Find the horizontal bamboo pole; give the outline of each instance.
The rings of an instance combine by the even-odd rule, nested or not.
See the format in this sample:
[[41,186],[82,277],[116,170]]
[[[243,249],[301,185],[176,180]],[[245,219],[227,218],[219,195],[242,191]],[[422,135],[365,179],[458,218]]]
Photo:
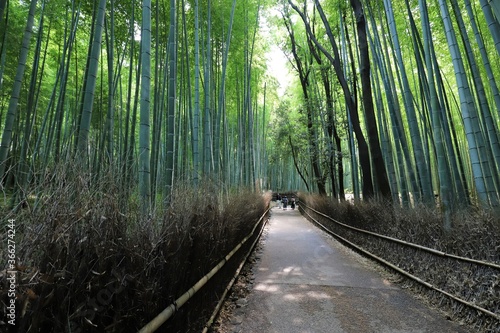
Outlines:
[[481,265],[491,267],[496,269],[500,269],[500,265],[495,263],[464,257],[459,256],[451,254],[431,248],[420,245],[414,243],[408,242],[395,238],[383,235],[362,229],[351,226],[338,221],[331,217],[308,206],[301,202],[301,206],[304,206],[316,213],[328,219],[337,224],[350,229],[363,233],[388,240],[396,243],[403,244],[410,247],[417,248],[424,251],[432,253],[439,256],[451,258],[462,261]]
[[164,323],[183,305],[198,291],[209,281],[242,246],[254,233],[258,225],[259,225],[270,209],[270,206],[263,214],[255,225],[250,233],[228,254],[207,274],[201,278],[198,282],[182,295],[173,303],[167,307],[151,321],[138,331],[140,333],[149,333],[154,332]]
[[249,250],[240,264],[238,268],[230,281],[226,287],[216,307],[211,316],[205,325],[204,329],[203,329],[202,333],[207,333],[209,329],[212,325],[223,304],[227,294],[229,292],[240,273],[245,263],[250,255],[253,251],[257,243],[258,242],[263,231],[264,230],[265,222],[260,230],[259,235],[256,237]]
[[[421,284],[430,289],[434,290],[447,296],[458,302],[475,309],[481,312],[498,320],[500,320],[500,315],[483,308],[475,304],[462,299],[439,288],[435,286],[430,283],[419,278],[391,263],[375,255],[361,247],[338,235],[333,232],[311,216],[310,214],[304,211],[310,218],[324,230],[328,233],[332,235],[336,238],[347,244],[351,247],[381,263],[403,275]],[[323,216],[325,214],[319,213]]]

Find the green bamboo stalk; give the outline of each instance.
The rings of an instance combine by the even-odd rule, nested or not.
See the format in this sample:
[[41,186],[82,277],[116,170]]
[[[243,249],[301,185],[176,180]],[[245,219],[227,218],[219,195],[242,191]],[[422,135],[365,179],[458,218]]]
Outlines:
[[141,57],[142,61],[140,97],[140,117],[139,140],[139,190],[141,201],[142,210],[144,214],[149,214],[151,207],[150,161],[150,101],[151,95],[150,91],[151,81],[151,0],[143,0],[142,7],[141,47]]
[[9,103],[7,114],[5,119],[5,123],[0,146],[0,182],[5,176],[8,163],[8,153],[11,146],[12,135],[14,130],[14,124],[18,108],[18,104],[20,96],[22,83],[26,66],[32,32],[33,32],[34,17],[37,3],[37,0],[31,0],[27,21],[23,37],[19,59],[13,88]]
[[85,79],[86,81],[86,87],[83,99],[83,108],[78,139],[77,143],[79,154],[82,158],[88,157],[89,150],[88,143],[94,98],[97,79],[97,75],[101,50],[102,32],[103,32],[106,4],[106,0],[100,0],[98,6],[95,21],[95,26],[92,37],[92,44],[89,56],[89,68]]

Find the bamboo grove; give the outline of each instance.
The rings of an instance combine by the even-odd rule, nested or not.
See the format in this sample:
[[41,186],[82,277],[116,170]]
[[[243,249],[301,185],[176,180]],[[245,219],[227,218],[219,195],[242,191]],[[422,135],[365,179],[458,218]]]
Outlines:
[[[500,146],[499,141],[500,95],[497,84],[500,74],[500,2],[483,0],[328,0],[265,2],[261,0],[230,1],[216,0],[125,1],[0,0],[0,123],[2,135],[0,147],[0,175],[4,192],[11,192],[13,207],[43,192],[43,187],[60,164],[72,164],[95,179],[107,172],[120,179],[125,197],[137,196],[145,213],[169,198],[176,183],[195,187],[201,182],[212,181],[225,189],[241,186],[287,190],[304,189],[342,199],[351,191],[355,198],[381,197],[407,206],[414,202],[437,204],[446,212],[458,205],[498,206],[500,186]],[[294,80],[283,95],[278,94],[278,83],[270,74],[265,55],[274,41],[286,56]],[[271,27],[268,36],[262,32],[264,23]]]
[[[500,10],[498,2],[442,0],[321,1],[317,0],[301,2],[288,0],[281,3],[275,24],[281,23],[281,47],[298,79],[293,99],[302,123],[301,139],[297,139],[290,150],[299,175],[307,175],[308,188],[344,199],[346,191],[352,191],[356,198],[382,197],[406,205],[415,201],[438,206],[446,213],[459,206],[475,205],[497,207],[499,198],[499,122],[500,108],[498,86],[500,71],[499,24]],[[295,154],[301,147],[309,151],[306,159]],[[284,142],[288,133],[277,133]]]
[[201,180],[217,183],[223,188],[256,184],[265,170],[255,164],[257,158],[265,159],[264,123],[268,118],[263,102],[265,72],[262,54],[265,44],[257,42],[259,18],[264,3],[248,1],[244,3],[217,1],[135,1],[117,2],[112,0],[84,1],[35,0],[28,2],[1,0],[1,100],[2,140],[0,148],[0,174],[4,190],[14,189],[11,202],[16,205],[25,201],[28,195],[38,196],[61,164],[72,164],[82,173],[92,174],[92,179],[99,179],[101,174],[108,173],[120,179],[125,197],[139,197],[143,211],[148,212],[158,203],[167,201],[175,183],[196,187]]

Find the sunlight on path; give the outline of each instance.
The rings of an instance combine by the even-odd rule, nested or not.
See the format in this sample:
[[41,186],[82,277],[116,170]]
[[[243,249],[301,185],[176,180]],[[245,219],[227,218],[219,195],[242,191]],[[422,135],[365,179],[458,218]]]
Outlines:
[[318,229],[296,211],[273,208],[269,231],[264,243],[260,261],[254,269],[255,281],[254,288],[247,297],[247,305],[241,308],[233,332],[258,333],[404,333],[420,333],[429,332],[452,333],[467,332],[461,326],[447,320],[443,314],[429,308],[381,276],[372,262],[361,257]]

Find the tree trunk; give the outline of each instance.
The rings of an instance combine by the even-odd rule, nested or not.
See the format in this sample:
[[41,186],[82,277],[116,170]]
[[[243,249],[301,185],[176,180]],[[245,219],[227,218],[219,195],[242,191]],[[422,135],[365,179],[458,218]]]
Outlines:
[[26,66],[33,26],[37,0],[31,0],[29,12],[22,42],[16,75],[14,81],[14,85],[10,99],[7,114],[5,120],[5,124],[0,145],[0,184],[2,183],[5,175],[5,171],[7,168],[8,159],[7,158],[11,143],[12,136],[20,95],[23,78]]
[[351,0],[351,5],[355,14],[358,37],[358,42],[360,54],[360,71],[362,90],[362,96],[365,114],[371,158],[374,170],[373,171],[377,182],[378,188],[382,196],[387,199],[391,198],[391,191],[384,162],[380,145],[376,119],[373,105],[370,72],[370,64],[366,28],[366,23],[362,5],[359,0]]
[[481,143],[476,140],[483,135],[479,130],[479,126],[477,116],[477,111],[474,106],[470,89],[466,75],[465,69],[456,38],[455,32],[451,21],[446,1],[439,0],[439,4],[441,15],[443,21],[449,49],[451,55],[460,98],[460,105],[469,151],[474,182],[480,205],[485,205],[489,203],[489,195],[485,181],[485,176],[483,172],[483,166],[484,160],[481,156]]
[[86,78],[86,88],[84,94],[83,105],[83,109],[80,126],[78,141],[78,152],[81,157],[88,157],[88,139],[91,125],[92,113],[97,75],[101,50],[102,32],[103,32],[105,12],[106,4],[106,0],[100,0],[99,2],[93,35],[93,40],[90,55],[89,67]]
[[[499,24],[500,18],[500,5],[498,1],[484,0],[480,0],[481,5],[485,19],[494,41],[495,47],[499,56],[500,56],[500,22]],[[493,10],[495,11],[495,15],[493,14]]]
[[292,51],[296,65],[297,72],[298,72],[303,94],[304,103],[307,119],[307,129],[311,163],[314,175],[315,181],[318,187],[318,191],[320,195],[326,195],[325,181],[321,172],[319,161],[318,149],[315,128],[313,125],[312,104],[309,95],[309,75],[312,59],[306,61],[310,63],[303,64],[297,50],[297,46],[290,16],[288,12],[282,14],[292,45]]
[[326,30],[329,40],[334,52],[334,57],[318,42],[313,33],[307,19],[303,13],[289,0],[289,3],[296,12],[300,15],[308,33],[315,44],[329,60],[334,68],[338,80],[342,88],[346,105],[349,113],[351,123],[358,142],[359,158],[362,172],[363,182],[363,197],[367,199],[374,197],[374,190],[371,171],[371,163],[368,145],[362,131],[355,101],[350,90],[341,65],[339,51],[329,24],[320,4],[319,1],[315,0],[315,5],[320,15]]
[[422,140],[414,105],[413,96],[406,73],[398,35],[395,24],[394,15],[391,2],[387,0],[384,0],[384,4],[386,9],[386,13],[388,21],[399,70],[403,86],[403,99],[408,120],[411,138],[411,143],[413,147],[415,163],[417,167],[417,173],[423,200],[426,202],[433,202],[434,197],[433,193],[430,173],[427,167],[426,159],[424,154]]
[[419,0],[422,18],[422,27],[424,42],[424,46],[425,60],[427,72],[427,81],[429,89],[430,101],[429,101],[432,120],[432,127],[437,165],[438,165],[439,185],[439,192],[440,208],[444,215],[444,221],[443,225],[446,231],[451,229],[450,211],[452,207],[450,207],[451,191],[451,177],[447,159],[447,156],[442,133],[441,115],[442,109],[437,97],[437,93],[434,82],[434,68],[432,58],[435,54],[430,52],[433,50],[432,43],[432,37],[427,10],[427,5],[425,0]]
[[195,57],[194,74],[194,99],[193,122],[193,126],[192,137],[193,145],[192,149],[193,153],[193,181],[196,187],[198,185],[200,169],[199,162],[200,164],[199,149],[199,128],[200,106],[200,62],[199,55],[200,57],[199,38],[199,1],[195,0],[195,4],[194,13],[195,17],[194,40]]
[[141,47],[141,63],[142,61],[140,96],[140,117],[139,140],[139,191],[141,199],[141,206],[142,212],[148,215],[151,209],[150,176],[150,96],[151,74],[151,0],[143,0],[142,9]]
[[177,77],[176,69],[177,57],[176,24],[176,0],[170,0],[170,20],[169,39],[168,76],[169,80],[168,85],[168,102],[167,137],[166,184],[166,192],[167,200],[169,200],[172,190],[174,179],[174,149],[175,127],[175,117]]

